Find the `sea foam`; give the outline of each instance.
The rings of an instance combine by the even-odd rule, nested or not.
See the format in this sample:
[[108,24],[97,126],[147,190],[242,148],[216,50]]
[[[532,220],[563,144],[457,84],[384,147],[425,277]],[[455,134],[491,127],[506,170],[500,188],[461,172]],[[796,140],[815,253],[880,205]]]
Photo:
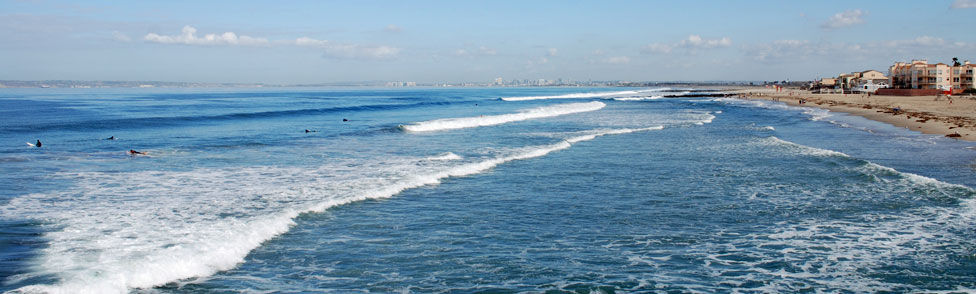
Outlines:
[[44,237],[50,241],[29,273],[11,278],[20,281],[36,277],[57,277],[58,283],[26,286],[16,290],[25,293],[127,293],[132,289],[145,289],[196,277],[203,277],[234,268],[243,261],[249,252],[264,242],[289,230],[295,218],[304,213],[321,212],[332,207],[362,200],[391,197],[405,190],[440,183],[443,179],[477,174],[508,162],[540,157],[600,136],[660,129],[664,127],[595,130],[547,145],[519,148],[492,158],[472,159],[466,162],[449,153],[430,158],[384,158],[365,163],[353,160],[335,162],[316,168],[286,167],[256,167],[178,171],[154,171],[119,173],[89,172],[58,174],[76,183],[76,187],[65,191],[21,196],[0,207],[0,215],[10,218],[43,220],[52,225]]
[[915,174],[901,171],[865,160],[855,158],[847,154],[836,151],[807,146],[784,140],[778,138],[773,136],[761,140],[761,144],[769,146],[777,146],[786,147],[800,155],[823,157],[837,157],[859,162],[859,164],[854,169],[859,172],[880,179],[879,175],[893,175],[910,186],[925,187],[933,188],[938,191],[955,191],[967,194],[976,195],[976,190],[967,186],[940,181],[935,179]]
[[402,129],[411,132],[424,132],[487,126],[497,125],[512,122],[551,117],[598,110],[604,108],[606,104],[595,101],[586,103],[573,103],[548,106],[524,110],[516,113],[497,115],[455,118],[442,119],[420,122],[408,125],[401,126]]
[[576,93],[560,95],[536,96],[503,97],[502,100],[507,101],[521,101],[534,100],[557,99],[574,99],[589,98],[636,95],[643,93],[664,91],[670,88],[656,88],[658,89],[637,90],[606,92],[584,93]]

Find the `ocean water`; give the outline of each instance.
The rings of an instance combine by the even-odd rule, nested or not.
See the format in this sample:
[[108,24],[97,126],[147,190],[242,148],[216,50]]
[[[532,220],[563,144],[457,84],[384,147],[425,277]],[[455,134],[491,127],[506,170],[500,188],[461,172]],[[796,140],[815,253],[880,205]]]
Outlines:
[[[927,135],[847,115],[768,102],[715,97],[703,89],[590,88],[378,89],[0,89],[0,291],[11,293],[590,293],[973,292],[976,285],[976,144]],[[44,142],[40,149],[26,145],[37,140]],[[147,155],[128,155],[131,148]]]

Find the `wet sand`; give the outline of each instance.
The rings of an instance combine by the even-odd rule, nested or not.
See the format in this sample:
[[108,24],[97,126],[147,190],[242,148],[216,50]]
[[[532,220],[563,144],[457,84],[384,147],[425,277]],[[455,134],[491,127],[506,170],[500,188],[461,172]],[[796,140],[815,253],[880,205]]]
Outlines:
[[[740,93],[744,99],[759,99],[783,102],[795,106],[816,107],[860,116],[927,134],[941,135],[968,141],[976,141],[976,96],[955,96],[951,98],[932,96],[885,96],[854,94],[811,94],[806,90],[785,89],[780,92],[764,88],[749,88],[731,89],[731,91]],[[800,105],[800,100],[807,101]]]

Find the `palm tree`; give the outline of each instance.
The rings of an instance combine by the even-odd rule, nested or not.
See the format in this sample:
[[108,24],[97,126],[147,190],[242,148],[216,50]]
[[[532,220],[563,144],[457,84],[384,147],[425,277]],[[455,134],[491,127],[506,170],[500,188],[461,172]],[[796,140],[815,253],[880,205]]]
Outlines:
[[953,66],[960,66],[962,65],[958,62],[958,58],[956,57],[954,57],[952,58],[953,62]]

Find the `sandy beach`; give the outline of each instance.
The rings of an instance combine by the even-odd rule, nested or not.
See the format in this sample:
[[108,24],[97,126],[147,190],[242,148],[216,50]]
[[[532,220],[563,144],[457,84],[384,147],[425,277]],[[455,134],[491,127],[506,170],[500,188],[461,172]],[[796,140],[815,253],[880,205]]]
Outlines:
[[749,88],[733,89],[733,92],[741,93],[743,99],[760,99],[784,102],[793,106],[816,107],[859,116],[928,134],[941,135],[969,141],[976,141],[976,96],[954,96],[950,98],[933,96],[887,96],[852,94],[811,94],[808,90],[784,89],[779,92],[769,88],[753,87]]

